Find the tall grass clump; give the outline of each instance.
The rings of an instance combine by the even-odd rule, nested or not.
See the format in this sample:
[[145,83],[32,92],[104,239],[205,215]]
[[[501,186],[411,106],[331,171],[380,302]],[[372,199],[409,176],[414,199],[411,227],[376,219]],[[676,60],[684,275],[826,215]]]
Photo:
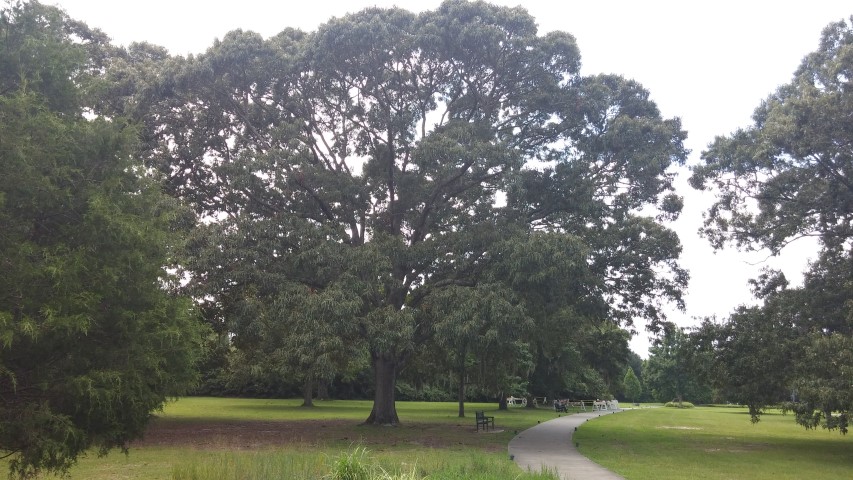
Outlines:
[[177,464],[172,468],[172,480],[264,480],[273,479],[314,480],[321,478],[328,469],[322,455],[299,452],[222,452],[213,454],[203,460]]
[[331,472],[325,477],[329,480],[372,480],[372,466],[368,464],[368,452],[366,448],[362,447],[357,447],[350,452],[344,452],[331,462],[330,468]]
[[450,455],[432,456],[424,458],[420,461],[421,469],[428,473],[424,480],[493,480],[497,479],[518,480],[559,480],[559,476],[547,470],[536,472],[520,472],[516,464],[506,457],[497,458],[493,456],[474,453],[467,455]]
[[368,449],[360,446],[349,452],[343,452],[331,462],[329,474],[324,478],[328,480],[426,480],[418,472],[414,465],[410,470],[400,471],[387,470],[370,458]]
[[172,480],[258,480],[265,479],[312,480],[544,480],[558,480],[558,476],[550,472],[521,472],[515,464],[508,459],[497,460],[493,455],[478,453],[463,454],[427,450],[400,455],[386,452],[375,456],[364,447],[360,446],[333,456],[301,451],[224,452],[173,467]]

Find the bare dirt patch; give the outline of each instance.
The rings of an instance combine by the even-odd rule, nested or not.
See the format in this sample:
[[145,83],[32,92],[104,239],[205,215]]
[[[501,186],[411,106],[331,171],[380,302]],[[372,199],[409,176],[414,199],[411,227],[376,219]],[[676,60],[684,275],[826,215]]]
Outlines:
[[321,420],[277,422],[245,421],[191,422],[155,419],[149,426],[142,440],[134,442],[131,446],[184,447],[202,449],[248,450],[284,446],[316,446],[340,444],[402,446],[438,448],[453,448],[461,446],[475,446],[490,451],[499,451],[506,448],[507,439],[502,434],[490,435],[478,435],[469,425],[427,424],[407,424],[391,427],[359,425],[351,421],[339,420]]

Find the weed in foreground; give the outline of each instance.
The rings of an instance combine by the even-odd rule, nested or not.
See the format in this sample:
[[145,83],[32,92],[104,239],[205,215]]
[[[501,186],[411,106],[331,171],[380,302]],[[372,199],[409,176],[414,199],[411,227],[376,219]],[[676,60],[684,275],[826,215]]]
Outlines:
[[412,467],[411,471],[396,473],[391,473],[384,469],[379,465],[372,462],[369,456],[369,452],[364,446],[358,446],[350,452],[344,452],[331,462],[330,468],[330,472],[325,478],[328,480],[424,480],[417,473],[416,467]]
[[367,448],[359,446],[332,456],[293,451],[239,452],[223,452],[172,467],[172,480],[260,480],[277,479],[300,480],[505,480],[557,480],[557,476],[550,472],[520,472],[517,466],[510,461],[495,461],[494,456],[475,453],[463,456],[427,455],[414,462],[401,462],[396,456],[375,458]]
[[344,452],[331,462],[330,468],[330,472],[326,478],[329,480],[372,480],[371,475],[371,469],[367,462],[367,456],[368,452],[365,447],[360,446],[349,452]]
[[201,460],[178,464],[172,468],[172,480],[266,480],[287,478],[289,480],[317,480],[327,470],[320,455],[307,455],[300,453],[278,453],[260,452],[236,454],[232,452],[222,452]]

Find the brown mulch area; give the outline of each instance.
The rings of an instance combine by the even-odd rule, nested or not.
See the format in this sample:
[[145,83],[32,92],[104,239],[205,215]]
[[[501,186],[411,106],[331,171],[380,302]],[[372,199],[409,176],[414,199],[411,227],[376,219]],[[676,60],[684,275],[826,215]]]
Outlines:
[[478,434],[468,425],[428,424],[405,424],[393,427],[363,426],[344,420],[316,420],[277,422],[247,421],[187,422],[156,419],[149,426],[143,438],[131,445],[139,447],[151,446],[168,447],[176,446],[203,449],[225,449],[234,450],[268,448],[279,446],[313,446],[335,444],[388,445],[393,446],[406,445],[436,448],[452,448],[460,446],[474,446],[491,451],[499,451],[506,448],[506,440],[499,434]]

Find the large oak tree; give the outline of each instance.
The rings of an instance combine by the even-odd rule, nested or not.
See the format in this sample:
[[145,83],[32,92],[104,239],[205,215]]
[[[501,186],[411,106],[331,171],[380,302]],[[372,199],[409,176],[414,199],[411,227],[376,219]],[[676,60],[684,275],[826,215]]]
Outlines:
[[[682,203],[672,192],[672,166],[684,162],[683,132],[677,119],[664,119],[641,85],[614,75],[579,76],[580,55],[572,35],[558,31],[539,35],[534,21],[523,9],[498,7],[481,2],[449,0],[433,11],[414,14],[403,10],[373,8],[329,21],[312,32],[287,30],[267,40],[251,32],[233,31],[197,57],[163,59],[150,47],[116,63],[114,72],[159,72],[156,85],[128,82],[130,94],[119,90],[114,105],[140,115],[149,127],[145,138],[149,163],[169,176],[168,190],[192,203],[199,214],[225,232],[248,239],[237,256],[192,272],[199,287],[238,263],[257,266],[253,278],[233,276],[224,283],[233,287],[269,280],[263,272],[274,271],[280,288],[315,296],[351,284],[345,312],[351,312],[347,333],[369,350],[375,374],[375,401],[368,423],[397,424],[394,400],[396,375],[414,351],[435,335],[438,324],[428,307],[442,298],[468,302],[470,315],[480,307],[514,313],[525,295],[490,296],[484,282],[495,281],[494,267],[536,234],[564,236],[584,253],[565,277],[583,271],[584,284],[571,291],[555,290],[549,294],[593,321],[629,322],[634,318],[661,319],[660,302],[679,301],[687,276],[676,263],[681,248],[676,236],[657,221],[677,215]],[[312,322],[327,330],[330,318],[317,309],[280,322]],[[640,210],[659,212],[658,218],[639,215]],[[257,244],[268,249],[258,261]],[[536,254],[547,265],[548,250]],[[526,309],[529,319],[545,319]],[[575,285],[571,278],[553,285]]]

